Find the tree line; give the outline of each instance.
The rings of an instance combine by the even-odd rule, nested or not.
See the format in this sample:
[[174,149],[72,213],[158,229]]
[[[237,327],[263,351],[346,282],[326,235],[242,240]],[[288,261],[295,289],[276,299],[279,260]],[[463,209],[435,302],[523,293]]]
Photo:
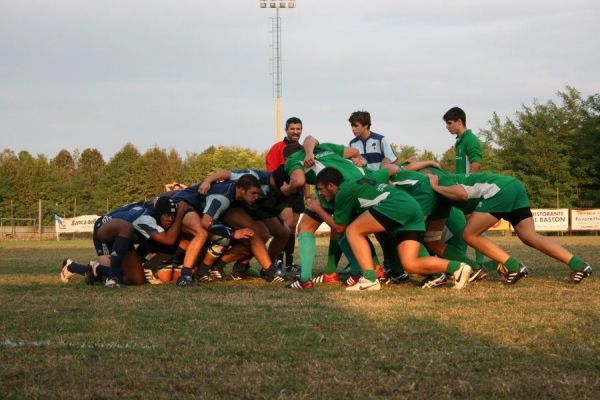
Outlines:
[[[15,152],[7,148],[0,153],[0,217],[38,218],[38,199],[43,201],[43,218],[45,224],[52,224],[54,214],[69,217],[74,215],[101,214],[127,203],[150,198],[164,191],[164,184],[171,182],[191,184],[219,169],[264,168],[265,153],[234,146],[211,146],[200,153],[187,153],[183,159],[176,151],[154,147],[141,154],[134,144],[128,143],[107,162],[96,148],[70,152],[64,149],[51,159],[41,154],[34,156],[26,151]],[[495,172],[514,176],[522,180],[528,189],[533,207],[570,207],[577,208],[600,207],[600,93],[585,98],[575,89],[568,87],[558,94],[558,102],[550,101],[521,107],[512,118],[501,119],[495,112],[488,123],[489,127],[477,132],[483,146],[483,172]],[[454,168],[454,150],[452,146],[441,156],[410,146],[394,145],[400,161],[416,154],[420,159],[437,159],[445,169],[452,172]]]

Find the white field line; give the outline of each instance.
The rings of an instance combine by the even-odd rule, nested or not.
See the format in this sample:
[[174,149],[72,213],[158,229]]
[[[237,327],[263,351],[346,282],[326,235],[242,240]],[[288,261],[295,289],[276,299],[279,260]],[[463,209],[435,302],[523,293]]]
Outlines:
[[6,340],[0,342],[0,347],[8,348],[29,347],[60,348],[70,348],[93,349],[115,349],[119,350],[128,349],[151,349],[157,347],[150,345],[141,345],[129,343],[109,342],[87,343],[82,344],[70,343],[66,343],[62,341],[54,342],[49,340],[39,341],[29,341],[5,339]]

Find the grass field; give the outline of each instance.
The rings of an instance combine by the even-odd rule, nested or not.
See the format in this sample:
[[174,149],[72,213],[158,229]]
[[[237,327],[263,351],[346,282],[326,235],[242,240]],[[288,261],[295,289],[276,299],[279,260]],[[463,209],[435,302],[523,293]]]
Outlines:
[[[577,287],[567,282],[568,268],[522,245],[512,238],[499,238],[500,243],[530,266],[531,275],[513,287],[506,287],[495,277],[458,291],[442,288],[422,291],[415,283],[383,288],[380,292],[347,293],[341,286],[324,285],[312,291],[295,291],[257,280],[248,282],[216,282],[189,288],[147,286],[108,290],[100,285],[86,287],[81,278],[66,286],[59,281],[59,264],[66,255],[85,262],[94,256],[90,241],[0,242],[0,398],[80,398],[266,398],[296,399],[429,398],[515,398],[600,399],[600,281],[595,274]],[[558,239],[573,251],[600,267],[600,237],[568,237]],[[319,242],[316,271],[321,270],[326,249],[324,240]]]

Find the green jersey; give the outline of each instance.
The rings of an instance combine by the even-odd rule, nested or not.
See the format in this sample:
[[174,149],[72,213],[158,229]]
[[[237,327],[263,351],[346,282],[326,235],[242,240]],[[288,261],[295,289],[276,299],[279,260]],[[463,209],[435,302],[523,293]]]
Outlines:
[[408,194],[384,183],[378,183],[367,176],[356,180],[343,182],[340,186],[335,198],[335,211],[333,215],[334,221],[340,225],[348,225],[353,218],[367,210],[374,209],[388,218],[397,222],[399,227],[395,230],[425,231],[424,217],[419,204]]
[[[439,185],[443,186],[462,185],[468,195],[468,200],[460,202],[452,201],[452,205],[462,210],[466,215],[476,211],[488,212],[483,205],[488,201],[499,196],[502,190],[510,188],[515,182],[519,182],[516,178],[497,174],[487,173],[479,173],[470,175],[458,174],[453,175],[439,176]],[[512,211],[512,205],[506,205],[503,210],[493,210],[496,211]]]
[[472,163],[476,162],[480,163],[482,159],[482,150],[480,142],[476,135],[472,134],[471,130],[466,130],[462,136],[457,136],[455,144],[455,174],[465,174],[467,175],[471,172],[470,167]]
[[390,180],[395,187],[404,191],[411,195],[420,205],[424,215],[429,216],[438,202],[438,197],[431,187],[428,176],[422,173],[415,171],[407,171],[403,170],[391,177]]
[[310,168],[304,168],[304,159],[306,155],[305,151],[301,150],[289,156],[286,160],[284,168],[287,174],[291,175],[293,171],[300,169],[304,169],[306,182],[315,185],[316,176],[320,171],[326,167],[333,167],[340,171],[345,181],[350,180],[357,179],[365,175],[364,169],[358,167],[350,160],[343,158],[345,146],[327,143],[316,145],[314,152],[315,165]]

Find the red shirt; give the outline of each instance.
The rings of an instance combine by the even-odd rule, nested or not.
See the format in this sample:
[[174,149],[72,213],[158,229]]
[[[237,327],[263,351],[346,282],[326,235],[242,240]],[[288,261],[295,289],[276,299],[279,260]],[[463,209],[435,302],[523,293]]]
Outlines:
[[283,151],[288,143],[285,137],[285,139],[272,145],[267,154],[266,155],[266,167],[267,171],[273,171],[281,165],[285,163],[285,159],[283,155]]

